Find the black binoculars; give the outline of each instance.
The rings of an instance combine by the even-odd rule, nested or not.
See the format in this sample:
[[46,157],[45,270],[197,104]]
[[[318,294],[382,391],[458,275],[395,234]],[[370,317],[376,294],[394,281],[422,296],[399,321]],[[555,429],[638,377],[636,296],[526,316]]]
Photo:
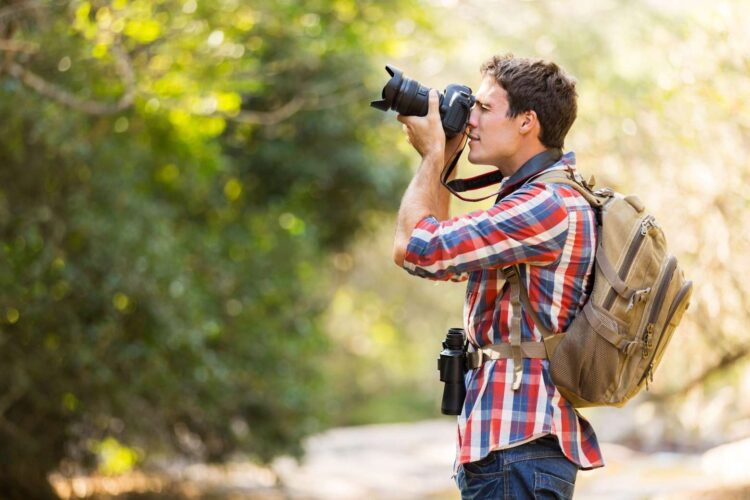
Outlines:
[[446,415],[460,415],[462,410],[466,394],[464,378],[466,370],[466,354],[468,346],[463,328],[450,328],[442,345],[443,349],[438,359],[438,369],[440,373],[440,380],[445,383],[441,406],[441,412]]

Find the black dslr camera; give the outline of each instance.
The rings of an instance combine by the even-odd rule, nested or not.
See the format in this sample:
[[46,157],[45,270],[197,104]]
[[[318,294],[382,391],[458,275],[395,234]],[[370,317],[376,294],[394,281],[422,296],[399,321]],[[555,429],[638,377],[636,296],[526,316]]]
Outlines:
[[[404,77],[402,71],[387,64],[385,68],[391,77],[382,90],[382,100],[372,101],[371,106],[384,111],[392,109],[403,115],[418,116],[426,116],[429,106],[429,88],[422,85],[417,81]],[[451,138],[461,133],[465,130],[471,111],[476,99],[472,94],[471,88],[457,84],[449,84],[443,93],[439,93],[439,108],[442,124],[447,138]]]
[[446,415],[460,415],[462,410],[466,394],[464,375],[466,371],[466,354],[468,346],[463,328],[450,328],[442,345],[443,349],[438,359],[438,369],[440,373],[440,380],[445,383],[441,407],[441,412]]

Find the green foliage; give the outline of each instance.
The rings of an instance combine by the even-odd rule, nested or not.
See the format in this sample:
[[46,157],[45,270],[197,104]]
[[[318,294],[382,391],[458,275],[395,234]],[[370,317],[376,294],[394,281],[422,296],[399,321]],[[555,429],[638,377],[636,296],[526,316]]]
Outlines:
[[0,236],[2,243],[0,274],[0,491],[6,496],[42,496],[40,479],[63,460],[63,468],[90,464],[98,453],[106,470],[131,464],[141,456],[127,447],[145,451],[148,456],[176,452],[216,461],[237,449],[265,461],[280,453],[299,453],[300,439],[328,422],[324,356],[330,346],[318,320],[330,293],[328,252],[343,247],[356,235],[366,209],[393,209],[404,183],[403,161],[387,153],[387,138],[377,131],[381,119],[366,106],[375,89],[364,87],[373,55],[388,51],[386,14],[405,9],[396,2],[351,1],[291,3],[116,0],[109,2],[54,2],[0,19],[5,34],[28,45],[10,61],[45,82],[36,86],[17,73],[0,73]]

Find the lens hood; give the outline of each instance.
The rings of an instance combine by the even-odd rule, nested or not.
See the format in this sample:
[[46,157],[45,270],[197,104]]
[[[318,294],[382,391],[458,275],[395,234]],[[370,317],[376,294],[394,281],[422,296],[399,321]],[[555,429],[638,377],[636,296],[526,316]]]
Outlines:
[[403,77],[403,72],[394,66],[386,65],[385,68],[391,77],[382,90],[381,100],[371,102],[371,106],[383,111],[387,111],[392,108],[396,97],[399,91]]

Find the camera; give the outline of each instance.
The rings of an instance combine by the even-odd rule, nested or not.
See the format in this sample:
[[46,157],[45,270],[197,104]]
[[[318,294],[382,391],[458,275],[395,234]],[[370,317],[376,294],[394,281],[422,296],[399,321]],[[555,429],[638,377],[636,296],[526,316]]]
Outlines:
[[[418,116],[424,116],[428,113],[430,88],[424,86],[417,81],[404,77],[402,71],[390,64],[384,67],[391,77],[382,90],[381,100],[371,102],[372,107],[385,111],[392,109],[403,115]],[[465,130],[471,111],[476,99],[472,94],[471,88],[458,84],[449,84],[443,93],[439,93],[439,109],[443,128],[448,139],[461,133]]]
[[464,375],[466,371],[466,352],[468,346],[463,328],[450,328],[442,345],[443,349],[438,359],[438,369],[440,373],[440,380],[445,383],[441,406],[441,412],[446,415],[460,415],[462,410],[466,394]]

